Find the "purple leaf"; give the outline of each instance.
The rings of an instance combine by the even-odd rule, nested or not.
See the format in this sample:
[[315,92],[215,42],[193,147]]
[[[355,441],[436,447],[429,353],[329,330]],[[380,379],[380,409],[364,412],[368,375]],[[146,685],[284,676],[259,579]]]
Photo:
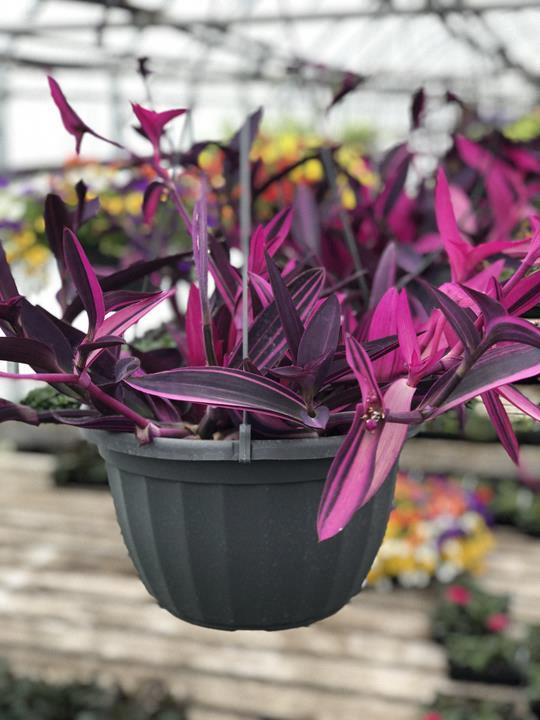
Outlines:
[[[63,327],[45,310],[38,306],[34,306],[24,298],[20,305],[20,321],[25,336],[34,340],[40,341],[47,346],[50,350],[54,350],[58,365],[65,371],[71,371],[73,367],[74,349],[70,341],[71,336],[79,332],[74,329],[70,328],[70,337],[66,336]],[[80,339],[85,336],[81,334]]]
[[395,243],[391,242],[387,246],[382,254],[376,269],[372,285],[369,307],[374,309],[388,290],[395,285],[397,268],[396,253],[396,247]]
[[14,280],[8,263],[5,254],[4,249],[0,242],[0,298],[7,301],[19,295],[18,289]]
[[298,347],[298,365],[307,365],[324,356],[333,356],[338,344],[340,332],[340,316],[341,312],[339,301],[335,295],[331,295],[314,313],[303,334]]
[[210,238],[210,270],[218,292],[221,296],[231,315],[234,317],[236,312],[237,300],[240,292],[241,284],[241,279],[236,269],[230,265],[229,257],[221,244],[216,241],[215,238]]
[[55,411],[50,414],[57,422],[81,428],[104,430],[110,432],[133,432],[135,428],[134,422],[121,415],[90,415],[86,409],[82,411]]
[[240,152],[241,140],[242,134],[247,127],[248,136],[248,140],[247,144],[250,150],[258,133],[263,114],[263,108],[258,108],[257,110],[248,116],[238,131],[232,137],[228,145],[228,149],[238,153]]
[[101,336],[94,341],[81,343],[78,348],[79,355],[84,357],[94,350],[115,347],[125,343],[124,338],[112,335],[111,336]]
[[344,71],[340,84],[335,91],[329,104],[326,109],[327,112],[340,102],[350,93],[367,80],[367,76],[349,71]]
[[167,298],[173,295],[175,291],[174,288],[169,290],[155,293],[129,305],[123,307],[105,319],[101,324],[99,328],[99,336],[122,336],[124,332],[137,322],[144,316]]
[[517,318],[508,316],[504,316],[489,323],[487,330],[487,336],[484,341],[486,347],[499,342],[509,342],[520,343],[538,348],[540,348],[540,330],[530,322]]
[[462,289],[472,298],[485,318],[486,325],[492,321],[502,316],[506,316],[506,311],[501,304],[489,296],[465,285],[461,285]]
[[[99,282],[103,291],[109,291],[116,290],[141,279],[165,267],[175,267],[187,261],[191,256],[192,252],[184,252],[144,262],[137,262],[104,278],[99,278]],[[82,310],[83,306],[80,298],[76,297],[66,309],[64,313],[64,320],[67,322],[72,322]]]
[[540,302],[540,270],[523,278],[504,296],[503,301],[504,305],[512,315],[521,315],[533,308]]
[[128,384],[132,387],[145,393],[169,399],[244,410],[253,410],[295,421],[309,427],[321,428],[320,418],[309,416],[301,398],[289,389],[276,382],[265,377],[230,368],[205,367],[203,368],[185,368],[129,379]]
[[208,294],[208,232],[207,209],[207,202],[205,188],[203,188],[200,199],[197,202],[194,209],[192,226],[193,242],[193,253],[199,287],[202,313],[204,324],[210,323],[210,314]]
[[293,360],[297,358],[299,345],[304,332],[304,327],[296,306],[286,285],[285,284],[277,267],[268,254],[266,254],[266,263],[274,295],[276,305]]
[[139,301],[157,296],[155,292],[145,292],[126,290],[120,290],[116,291],[109,291],[104,293],[105,312],[115,311]]
[[16,404],[4,399],[0,399],[0,422],[13,421],[20,421],[32,425],[39,425],[39,417],[37,412],[33,409],[20,404]]
[[495,391],[489,391],[481,395],[489,417],[494,426],[501,443],[512,460],[515,464],[519,465],[519,446],[509,418],[497,394]]
[[65,228],[64,235],[64,253],[66,264],[89,319],[89,336],[93,337],[98,327],[102,325],[105,317],[105,307],[102,289],[95,273],[77,237],[69,228]]
[[486,392],[517,381],[538,375],[540,371],[540,349],[511,343],[490,349],[477,361],[436,411],[436,416],[466,402],[477,396]]
[[[261,369],[273,367],[278,364],[286,352],[287,342],[276,304],[272,302],[256,317],[249,330],[249,351],[250,359]],[[319,297],[324,281],[324,271],[318,267],[306,271],[297,276],[286,285],[302,321],[306,320],[311,313]],[[242,362],[242,344],[239,340],[228,361],[229,366],[234,367],[240,366]]]
[[0,337],[0,360],[11,362],[16,362],[29,365],[43,372],[62,372],[53,351],[50,346],[36,339],[23,338],[17,337]]
[[378,425],[374,431],[366,430],[363,414],[363,406],[359,405],[356,410],[352,425],[337,453],[328,473],[320,502],[317,521],[317,531],[320,542],[326,540],[343,530],[354,514],[363,504],[373,478],[377,448],[383,426]]
[[166,189],[165,185],[160,181],[154,181],[149,183],[144,192],[142,205],[143,215],[143,219],[145,223],[150,225],[153,221],[162,196]]

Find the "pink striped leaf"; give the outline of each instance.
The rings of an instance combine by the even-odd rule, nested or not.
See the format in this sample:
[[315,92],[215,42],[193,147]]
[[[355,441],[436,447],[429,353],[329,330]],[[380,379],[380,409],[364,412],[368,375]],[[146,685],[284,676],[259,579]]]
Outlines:
[[311,417],[308,413],[301,397],[281,384],[266,377],[231,368],[203,367],[199,368],[184,368],[128,379],[128,385],[147,394],[179,401],[207,404],[218,407],[234,408],[240,410],[253,410],[295,421],[309,427],[320,428],[325,424],[320,422],[324,416],[324,409],[320,408],[320,416]]
[[363,405],[357,405],[352,425],[336,455],[327,476],[318,510],[317,525],[319,541],[327,540],[343,530],[358,509],[363,505],[373,478],[377,448],[383,427],[379,425],[372,431],[368,431],[365,426]]
[[89,319],[89,328],[88,335],[92,338],[98,327],[102,325],[105,317],[105,306],[103,292],[97,277],[76,235],[69,228],[65,228],[63,246],[66,265]]
[[489,391],[481,395],[489,417],[496,431],[500,441],[509,456],[515,464],[519,465],[519,445],[507,413],[496,392],[497,391]]

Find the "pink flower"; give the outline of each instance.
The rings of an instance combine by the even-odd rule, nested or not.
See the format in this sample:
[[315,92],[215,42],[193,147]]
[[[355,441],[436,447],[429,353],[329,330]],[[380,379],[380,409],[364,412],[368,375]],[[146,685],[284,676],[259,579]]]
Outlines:
[[508,626],[510,621],[508,615],[504,613],[494,613],[487,618],[486,624],[487,628],[491,631],[496,633],[504,631]]
[[456,605],[462,606],[466,606],[470,603],[471,599],[471,593],[466,587],[459,585],[455,585],[448,588],[446,592],[446,597],[448,601]]
[[443,716],[440,713],[436,712],[428,712],[425,716],[424,714],[423,720],[443,720]]

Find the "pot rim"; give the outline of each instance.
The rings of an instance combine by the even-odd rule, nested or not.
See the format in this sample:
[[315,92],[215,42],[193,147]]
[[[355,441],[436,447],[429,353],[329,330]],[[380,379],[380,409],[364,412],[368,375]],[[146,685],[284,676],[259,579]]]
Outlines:
[[[101,430],[86,430],[82,432],[86,440],[94,443],[105,450],[145,458],[169,460],[204,461],[239,461],[239,440],[205,440],[178,438],[154,438],[152,442],[146,445],[140,445],[135,436],[129,433],[114,433]],[[334,457],[345,437],[345,435],[327,437],[271,440],[252,440],[251,445],[251,460],[305,460],[330,459]]]

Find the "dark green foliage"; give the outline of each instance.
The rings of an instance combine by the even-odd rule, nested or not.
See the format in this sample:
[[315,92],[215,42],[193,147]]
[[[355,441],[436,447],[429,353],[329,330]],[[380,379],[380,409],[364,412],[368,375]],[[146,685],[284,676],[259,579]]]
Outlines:
[[451,697],[439,695],[424,717],[427,718],[436,717],[442,720],[526,720],[523,715],[518,714],[514,706],[510,703],[503,703]]
[[134,696],[130,696],[118,687],[106,689],[93,684],[73,683],[65,685],[54,685],[43,681],[17,677],[4,666],[0,670],[0,719],[5,720],[186,720],[185,707],[174,700],[159,683],[146,683],[141,685]]
[[176,344],[173,338],[165,326],[163,325],[157,328],[148,330],[141,337],[134,340],[131,344],[135,349],[141,352],[147,352],[164,349],[172,349],[176,348]]
[[60,486],[71,485],[107,485],[107,476],[104,462],[95,447],[86,442],[81,442],[57,454],[57,465],[53,476],[55,484]]
[[480,638],[469,635],[455,635],[447,638],[446,646],[450,677],[455,679],[479,682],[513,685],[521,685],[526,683],[526,650],[516,641],[504,635],[491,635]]
[[498,478],[489,483],[489,487],[492,493],[488,508],[496,523],[514,526],[526,533],[535,536],[540,536],[540,492],[527,487],[515,480]]
[[76,409],[80,407],[80,402],[70,397],[59,392],[52,387],[48,386],[43,386],[29,391],[25,398],[22,400],[22,404],[30,407],[36,410],[55,410]]

